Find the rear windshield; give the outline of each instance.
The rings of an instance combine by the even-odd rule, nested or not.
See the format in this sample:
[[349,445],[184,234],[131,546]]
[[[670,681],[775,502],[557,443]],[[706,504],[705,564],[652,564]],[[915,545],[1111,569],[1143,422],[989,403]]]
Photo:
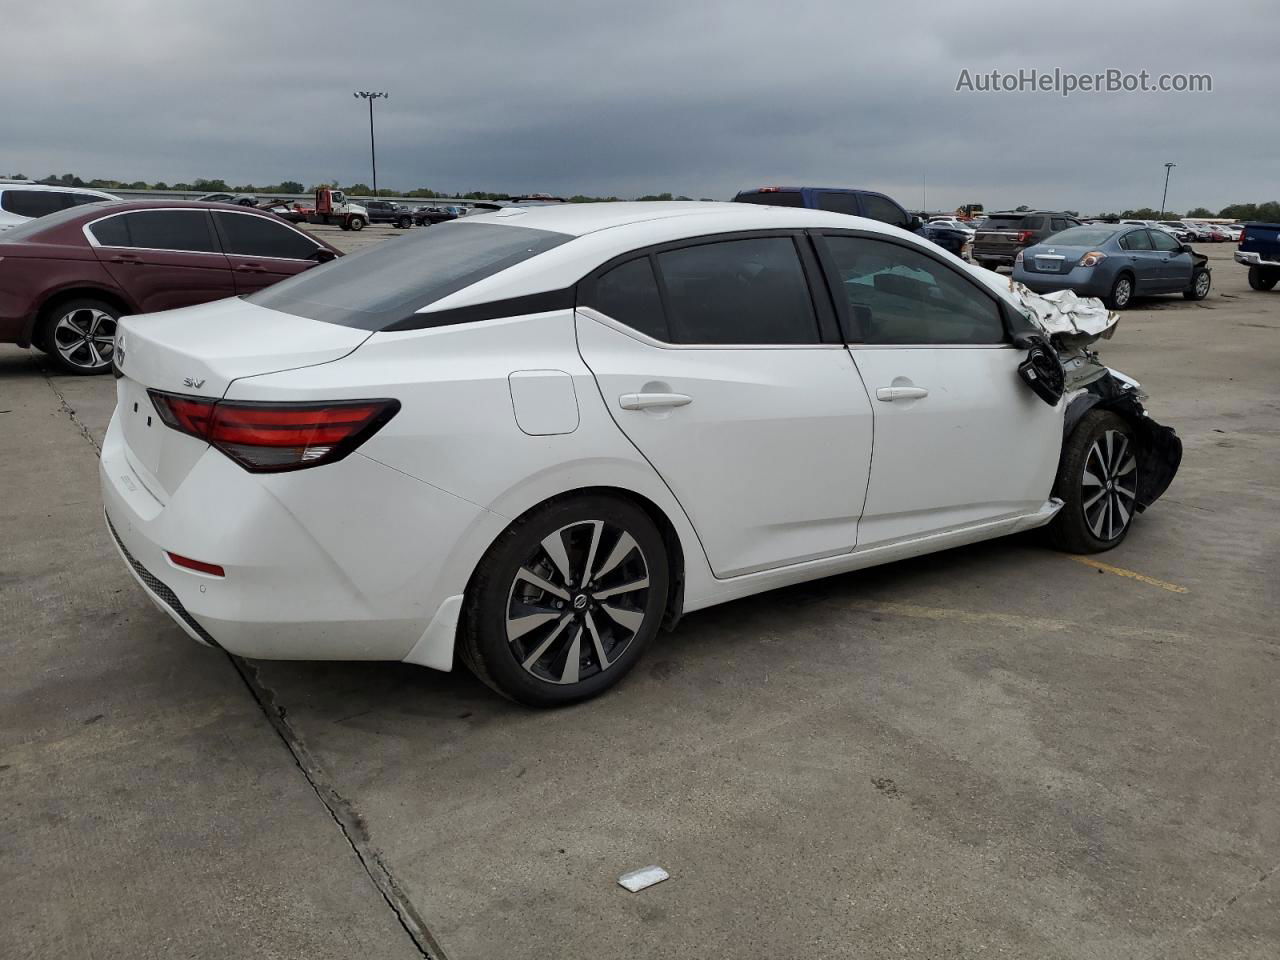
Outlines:
[[1021,227],[1023,218],[1020,214],[1016,216],[990,216],[981,225],[984,229],[993,230],[1000,230],[1017,229]]
[[1114,227],[1079,226],[1067,229],[1053,235],[1044,242],[1051,242],[1055,244],[1071,246],[1097,246],[1105,242],[1118,232]]
[[573,239],[570,234],[499,224],[463,223],[455,221],[396,237],[281,282],[246,297],[247,301],[275,310],[319,321],[367,330],[379,330],[452,293]]
[[738,194],[735,198],[735,202],[743,202],[764,205],[772,205],[790,207],[804,207],[802,195],[799,191],[769,191],[767,192],[746,192]]

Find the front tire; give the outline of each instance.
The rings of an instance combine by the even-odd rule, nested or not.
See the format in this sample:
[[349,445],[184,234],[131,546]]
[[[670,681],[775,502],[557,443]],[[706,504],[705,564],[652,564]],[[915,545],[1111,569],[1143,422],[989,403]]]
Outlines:
[[1184,298],[1194,301],[1204,300],[1208,296],[1211,286],[1211,274],[1207,269],[1201,268],[1194,272],[1191,286],[1183,292]]
[[1271,291],[1280,279],[1276,272],[1268,272],[1257,266],[1250,266],[1248,273],[1248,281],[1251,288],[1258,291]]
[[1115,281],[1105,301],[1107,307],[1114,310],[1122,310],[1127,308],[1132,300],[1134,289],[1134,282],[1132,276],[1128,274],[1121,274]]
[[359,216],[352,216],[349,221],[349,229],[355,231],[359,231],[363,229],[365,225],[365,219]]
[[663,538],[648,515],[631,501],[607,495],[587,495],[551,501],[513,523],[485,553],[468,588],[458,646],[460,658],[478,678],[501,694],[528,706],[547,707],[577,702],[598,695],[619,681],[633,666],[659,629],[666,605],[670,570]]
[[1118,546],[1127,535],[1135,514],[1139,479],[1136,434],[1129,422],[1112,412],[1094,409],[1084,416],[1065,444],[1052,494],[1063,501],[1063,506],[1047,528],[1051,542],[1060,549],[1079,554],[1102,552]]
[[410,229],[412,225],[412,220],[408,217],[401,217],[397,222],[397,227],[401,229]]
[[80,375],[98,375],[110,371],[116,329],[120,311],[113,305],[95,298],[79,298],[59,304],[46,318],[35,338],[59,370],[65,373]]

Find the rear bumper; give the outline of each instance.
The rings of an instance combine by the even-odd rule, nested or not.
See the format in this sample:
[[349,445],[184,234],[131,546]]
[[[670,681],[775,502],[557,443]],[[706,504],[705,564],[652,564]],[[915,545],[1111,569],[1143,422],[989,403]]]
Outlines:
[[1236,262],[1249,266],[1257,266],[1280,269],[1280,261],[1264,259],[1260,253],[1253,251],[1241,251],[1237,250],[1234,255]]
[[1059,274],[1047,274],[1029,271],[1021,264],[1013,268],[1013,279],[1037,293],[1045,293],[1068,289],[1079,295],[1102,298],[1109,295],[1112,278],[1099,272],[1097,268],[1083,267],[1075,267],[1067,273]]
[[974,261],[998,263],[1004,265],[1012,265],[1020,248],[1002,248],[994,250],[974,244],[972,248],[971,255]]
[[[165,503],[153,496],[131,464],[115,417],[103,442],[100,479],[108,528],[129,569],[154,603],[194,639],[249,658],[277,659],[401,660],[413,653],[414,662],[447,670],[452,664],[453,632],[441,627],[438,611],[463,593],[471,570],[454,561],[455,548],[492,514],[357,454],[337,463],[291,474],[252,475],[209,448]],[[167,551],[225,567],[225,578],[198,573],[171,563]]]

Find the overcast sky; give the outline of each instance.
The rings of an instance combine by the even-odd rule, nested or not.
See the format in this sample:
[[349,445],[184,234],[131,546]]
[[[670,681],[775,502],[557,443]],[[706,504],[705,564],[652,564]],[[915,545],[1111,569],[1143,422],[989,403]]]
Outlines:
[[[1089,212],[1159,204],[1166,160],[1175,162],[1168,203],[1175,210],[1279,198],[1275,3],[1259,0],[1215,4],[1180,0],[1036,5],[1018,2],[674,2],[339,0],[113,0],[60,0],[56,3],[0,0],[6,38],[0,62],[0,172],[174,182],[204,177],[255,183],[370,180],[367,106],[351,96],[357,88],[391,92],[376,108],[381,187],[633,196],[656,192],[729,199],[739,188],[782,183],[868,187],[888,192],[909,207],[951,208],[962,202],[1060,207]],[[1082,73],[1119,69],[1212,74],[1212,93],[956,93],[959,74],[1056,68]]]

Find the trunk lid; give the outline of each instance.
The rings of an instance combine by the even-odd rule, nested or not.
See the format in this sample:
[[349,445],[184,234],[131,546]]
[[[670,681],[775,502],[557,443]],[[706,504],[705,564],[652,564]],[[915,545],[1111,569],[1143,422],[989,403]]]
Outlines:
[[214,399],[223,397],[231,382],[239,378],[331,362],[349,354],[371,335],[368,331],[310,320],[233,299],[155,314],[122,318],[117,335],[117,419],[123,434],[127,459],[146,488],[163,504],[177,488],[209,444],[164,425],[153,405],[147,389]]

